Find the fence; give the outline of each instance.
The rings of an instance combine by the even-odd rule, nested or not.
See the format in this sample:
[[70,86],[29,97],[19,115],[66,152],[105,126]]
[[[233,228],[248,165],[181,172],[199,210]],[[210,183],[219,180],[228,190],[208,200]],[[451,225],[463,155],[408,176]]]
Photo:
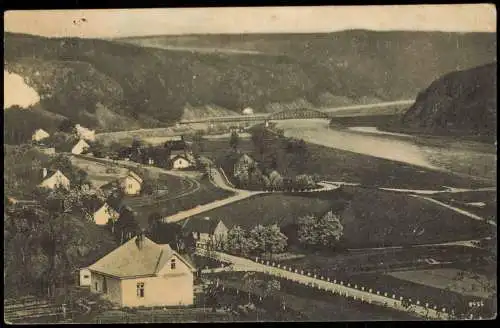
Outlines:
[[[455,309],[445,306],[439,306],[429,301],[415,300],[381,290],[375,290],[348,281],[338,280],[333,277],[326,277],[278,263],[262,259],[257,257],[253,259],[248,260],[263,266],[261,271],[258,266],[252,268],[248,271],[258,271],[292,281],[320,290],[330,292],[335,295],[345,296],[354,300],[371,304],[384,306],[393,308],[397,310],[404,311],[426,318],[441,319],[445,320],[457,318],[458,314]],[[224,255],[228,258],[232,256],[218,252],[209,252],[205,256],[211,256],[219,260],[232,261],[228,259],[224,259]],[[483,318],[471,316],[467,319],[481,319]]]

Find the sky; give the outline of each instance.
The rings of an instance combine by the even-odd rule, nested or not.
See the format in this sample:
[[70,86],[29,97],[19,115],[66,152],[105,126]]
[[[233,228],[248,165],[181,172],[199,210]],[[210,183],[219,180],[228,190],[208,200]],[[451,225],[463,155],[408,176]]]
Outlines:
[[57,10],[8,11],[4,13],[5,31],[57,37],[107,38],[150,35],[207,34],[230,33],[291,33],[330,32],[349,29],[442,31],[463,32],[496,32],[496,11],[494,5],[488,4],[456,5],[342,6],[288,7],[245,7],[137,9]]

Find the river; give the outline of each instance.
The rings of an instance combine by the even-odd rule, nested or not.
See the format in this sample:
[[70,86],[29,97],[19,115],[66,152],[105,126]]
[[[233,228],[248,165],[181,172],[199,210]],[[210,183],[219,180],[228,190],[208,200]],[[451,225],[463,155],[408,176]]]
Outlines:
[[390,135],[369,127],[346,129],[330,127],[328,120],[320,119],[312,119],[308,120],[290,120],[276,121],[276,127],[284,130],[284,136],[303,139],[308,142],[337,149],[348,151],[404,163],[439,171],[450,171],[461,174],[466,174],[489,179],[496,174],[496,154],[489,154],[466,149],[451,149],[445,146],[441,147],[425,146],[416,143],[415,138]]

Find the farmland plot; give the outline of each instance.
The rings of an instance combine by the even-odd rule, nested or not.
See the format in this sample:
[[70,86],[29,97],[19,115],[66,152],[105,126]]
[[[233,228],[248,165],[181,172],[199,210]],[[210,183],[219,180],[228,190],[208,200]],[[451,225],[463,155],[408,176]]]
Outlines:
[[483,298],[489,298],[493,296],[493,292],[495,288],[495,282],[482,275],[466,271],[450,268],[443,268],[441,269],[406,271],[392,272],[388,274],[399,279],[436,288],[450,290],[459,294]]

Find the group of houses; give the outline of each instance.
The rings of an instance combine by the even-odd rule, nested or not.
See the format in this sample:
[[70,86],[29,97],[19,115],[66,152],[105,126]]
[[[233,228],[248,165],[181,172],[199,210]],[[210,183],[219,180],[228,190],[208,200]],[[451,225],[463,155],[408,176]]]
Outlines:
[[[84,127],[77,123],[74,128],[75,136],[77,141],[73,142],[63,147],[67,149],[73,154],[81,154],[87,152],[90,148],[89,142],[94,142],[96,139],[95,130],[91,130]],[[45,153],[49,155],[55,154],[55,147],[45,147],[42,141],[50,137],[50,134],[46,131],[42,129],[37,129],[32,136],[32,141],[40,145],[40,150]]]

